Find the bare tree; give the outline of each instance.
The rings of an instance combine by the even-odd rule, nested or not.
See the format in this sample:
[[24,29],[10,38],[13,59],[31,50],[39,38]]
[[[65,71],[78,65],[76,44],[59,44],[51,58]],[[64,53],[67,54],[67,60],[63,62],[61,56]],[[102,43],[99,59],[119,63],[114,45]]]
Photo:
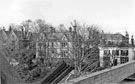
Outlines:
[[43,31],[47,32],[50,32],[52,29],[52,25],[48,23],[47,24],[45,20],[38,19],[34,21],[35,28],[34,26],[35,30],[35,32],[45,32]]
[[58,27],[58,31],[61,32],[66,32],[67,30],[65,26],[63,25],[65,24],[60,24]]
[[[75,68],[75,73],[79,75],[81,74],[83,67],[82,68],[83,63],[87,64],[87,66],[91,66],[93,64],[91,63],[95,61],[96,65],[98,62],[98,58],[95,56],[94,58],[92,54],[93,54],[92,49],[95,50],[93,49],[97,50],[98,52],[98,48],[97,48],[100,42],[100,37],[101,39],[100,33],[101,33],[97,26],[91,25],[93,26],[82,25],[78,24],[75,20],[73,23],[71,23],[73,30],[74,28],[73,37],[72,35],[73,39],[72,42],[73,46],[73,50],[71,50],[71,54],[72,52]],[[95,53],[94,55],[99,54],[95,51],[94,50]],[[92,58],[93,59],[88,59],[88,58]]]

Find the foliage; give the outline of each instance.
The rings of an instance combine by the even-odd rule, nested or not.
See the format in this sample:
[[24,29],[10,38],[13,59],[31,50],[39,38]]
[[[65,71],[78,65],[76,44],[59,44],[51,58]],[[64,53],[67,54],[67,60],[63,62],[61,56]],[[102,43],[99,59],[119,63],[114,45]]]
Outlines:
[[49,24],[44,21],[46,20],[38,19],[34,21],[27,19],[29,20],[26,20],[22,22],[22,26],[24,27],[26,31],[30,31],[38,33],[44,32],[47,31],[45,32],[50,32],[52,29],[53,28],[52,25]]
[[58,27],[58,31],[61,32],[66,32],[67,31],[64,25],[65,24],[60,24]]

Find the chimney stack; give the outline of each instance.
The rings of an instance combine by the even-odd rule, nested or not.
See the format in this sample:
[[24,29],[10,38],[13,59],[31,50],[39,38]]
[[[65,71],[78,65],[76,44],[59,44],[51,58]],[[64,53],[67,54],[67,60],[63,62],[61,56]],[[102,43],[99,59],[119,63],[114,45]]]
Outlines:
[[72,27],[69,27],[69,32],[72,32]]
[[5,31],[5,27],[3,25],[3,31]]
[[54,27],[53,30],[54,34],[56,31]]
[[11,32],[12,31],[12,27],[10,25],[9,27],[9,31]]
[[24,32],[24,29],[22,25],[21,28],[21,32]]
[[24,39],[24,28],[25,27],[21,26],[21,38]]
[[129,43],[129,35],[127,31],[126,30],[125,35],[127,43]]
[[51,27],[51,32],[54,33],[56,32],[55,28],[51,26],[50,29]]
[[134,41],[133,34],[131,40],[131,45],[134,45]]

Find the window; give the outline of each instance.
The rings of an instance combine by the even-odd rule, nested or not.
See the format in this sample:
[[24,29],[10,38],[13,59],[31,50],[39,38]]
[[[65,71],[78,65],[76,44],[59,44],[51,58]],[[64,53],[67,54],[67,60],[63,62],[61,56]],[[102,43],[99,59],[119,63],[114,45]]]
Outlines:
[[44,44],[44,48],[47,48],[47,46],[45,42]]
[[44,35],[45,34],[41,33],[40,38],[42,41],[44,39]]
[[119,55],[119,50],[112,50],[112,55]]
[[65,47],[69,44],[66,42],[62,42],[61,45],[63,47]]
[[42,48],[42,43],[40,43],[38,44],[40,51]]
[[54,47],[54,42],[49,42],[49,47]]
[[114,43],[111,41],[106,42],[109,44],[107,45],[112,45]]
[[125,63],[129,61],[128,57],[120,57],[120,62],[121,64]]
[[116,55],[119,55],[119,50],[116,50]]
[[54,47],[54,43],[52,41],[52,47]]
[[38,55],[40,56],[43,56],[43,52],[41,51],[40,50]]
[[104,63],[103,64],[105,67],[110,66],[110,57],[103,57],[103,61]]
[[41,49],[42,50],[44,50],[44,46],[42,44]]
[[121,50],[121,55],[124,56],[128,56],[128,50]]
[[52,54],[56,53],[54,52],[56,51],[52,50]]
[[63,51],[65,50],[61,51],[61,54],[62,58],[67,56],[68,52],[69,51]]
[[104,50],[104,55],[110,55],[110,50]]

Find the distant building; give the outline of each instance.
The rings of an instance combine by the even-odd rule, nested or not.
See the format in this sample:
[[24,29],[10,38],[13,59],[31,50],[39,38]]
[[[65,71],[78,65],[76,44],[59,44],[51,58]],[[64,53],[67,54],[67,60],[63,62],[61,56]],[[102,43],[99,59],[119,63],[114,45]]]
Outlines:
[[135,48],[133,36],[132,35],[131,43],[129,43],[129,35],[126,31],[126,35],[125,36],[119,33],[113,34],[104,34],[102,40],[102,42],[100,43],[102,43],[99,48],[100,50],[99,54],[100,56],[100,66],[109,66],[110,64],[110,63],[114,65],[121,64],[134,60],[135,54],[135,50],[134,50]]
[[66,32],[55,32],[55,30],[51,32],[44,32],[40,33],[37,39],[36,44],[36,58],[46,58],[52,56],[50,57],[59,58],[68,58],[72,56],[71,53],[72,55],[71,51],[72,53],[72,34],[71,30]]
[[3,46],[9,46],[13,49],[21,49],[29,45],[29,44],[32,40],[31,36],[32,38],[32,33],[27,31],[24,31],[22,27],[22,30],[20,31],[15,30],[10,27],[9,26],[9,30],[5,30],[5,29],[0,30],[0,45]]

